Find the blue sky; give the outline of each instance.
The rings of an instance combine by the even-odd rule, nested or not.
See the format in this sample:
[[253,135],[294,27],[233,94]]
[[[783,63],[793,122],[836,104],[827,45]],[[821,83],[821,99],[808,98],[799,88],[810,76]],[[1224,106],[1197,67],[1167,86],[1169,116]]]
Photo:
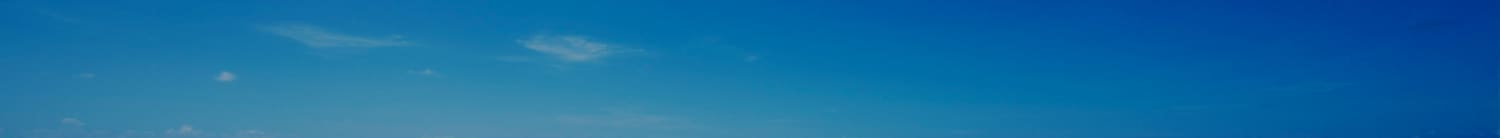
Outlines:
[[1497,137],[1500,133],[1500,56],[1500,2],[1489,0],[1370,0],[1114,1],[1110,0],[944,1],[490,1],[294,0],[238,1],[138,1],[0,0],[0,137],[98,137],[479,138],[500,137],[553,138],[970,138],[1154,137],[1169,138],[1230,137]]

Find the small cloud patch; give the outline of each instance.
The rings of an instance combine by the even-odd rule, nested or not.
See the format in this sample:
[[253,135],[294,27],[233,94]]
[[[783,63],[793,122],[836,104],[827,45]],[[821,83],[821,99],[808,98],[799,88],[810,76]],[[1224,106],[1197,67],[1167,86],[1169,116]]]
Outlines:
[[75,118],[62,118],[60,122],[61,123],[66,125],[81,126],[86,125],[83,122]]
[[196,130],[190,125],[183,125],[178,128],[171,129],[165,130],[165,134],[169,135],[186,136],[196,136],[202,133],[200,130]]
[[438,72],[431,69],[424,69],[420,70],[411,70],[407,72],[410,74],[411,74],[423,76],[430,76],[434,77],[441,76],[441,73]]
[[214,79],[220,82],[231,82],[236,80],[238,78],[237,77],[234,73],[227,71],[221,71],[217,77]]

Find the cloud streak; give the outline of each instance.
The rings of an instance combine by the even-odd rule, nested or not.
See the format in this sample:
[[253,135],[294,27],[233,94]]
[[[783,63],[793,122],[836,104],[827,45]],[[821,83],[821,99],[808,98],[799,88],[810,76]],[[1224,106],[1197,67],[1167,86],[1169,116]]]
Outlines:
[[409,70],[408,73],[411,74],[422,76],[433,77],[439,77],[443,76],[443,74],[438,72],[431,69],[423,69],[421,70]]
[[[32,131],[21,131],[10,133],[0,133],[0,137],[13,136],[33,138],[31,137],[55,137],[78,138],[102,138],[109,137],[132,138],[185,138],[189,137],[198,138],[272,138],[286,136],[283,134],[277,133],[273,133],[257,129],[245,129],[237,131],[219,132],[206,131],[187,124],[184,124],[174,128],[169,128],[163,131],[139,131],[136,129],[127,129],[122,131],[82,127],[80,121],[79,127],[73,127],[57,129],[32,129]],[[64,123],[79,120],[72,118],[64,118]],[[0,132],[4,132],[4,129],[0,129]]]
[[196,130],[190,125],[183,125],[178,128],[173,129],[169,129],[165,131],[165,134],[171,135],[186,136],[196,136],[202,133],[201,131]]
[[566,61],[574,62],[593,61],[610,55],[634,50],[624,49],[600,42],[594,41],[582,36],[557,36],[537,35],[527,39],[517,41],[524,47],[537,52],[550,55]]
[[297,24],[285,24],[283,25],[263,26],[261,29],[268,32],[285,37],[293,39],[306,45],[312,47],[326,48],[327,47],[378,47],[401,46],[410,45],[410,43],[398,35],[385,38],[375,38],[355,36],[328,31],[316,26]]
[[215,79],[220,82],[231,82],[237,79],[237,76],[231,72],[225,71],[221,71],[217,77]]
[[85,125],[85,123],[75,118],[65,118],[61,119],[60,123],[68,125],[81,126]]

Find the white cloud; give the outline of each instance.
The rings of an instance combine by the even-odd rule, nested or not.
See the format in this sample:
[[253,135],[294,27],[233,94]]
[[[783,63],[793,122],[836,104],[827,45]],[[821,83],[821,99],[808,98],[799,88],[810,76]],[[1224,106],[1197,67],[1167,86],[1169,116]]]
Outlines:
[[[4,129],[0,129],[0,137],[14,136],[17,137],[86,137],[90,138],[119,137],[123,138],[127,137],[134,138],[140,137],[151,138],[163,138],[167,137],[178,138],[194,137],[209,138],[273,138],[287,135],[265,131],[257,129],[243,129],[238,131],[224,132],[216,132],[206,131],[187,124],[184,124],[178,127],[170,128],[163,131],[140,131],[137,129],[113,130],[88,128],[89,127],[69,127],[57,129],[29,129],[32,131],[17,131],[7,134],[4,133]],[[63,118],[61,122],[64,124],[82,126],[82,122],[75,118]]]
[[190,136],[194,136],[198,135],[202,133],[200,130],[196,130],[190,125],[183,125],[178,128],[170,129],[169,129],[165,131],[165,134],[170,135]]
[[[253,129],[249,129],[251,130],[242,130],[232,134],[229,134],[221,135],[225,138],[273,138],[278,136],[271,134],[264,131]],[[207,135],[211,135],[213,134],[209,134]]]
[[265,132],[258,130],[243,130],[238,133],[238,134],[245,135],[264,135],[265,133]]
[[217,81],[222,82],[231,82],[237,79],[236,75],[231,72],[225,71],[221,71],[217,77],[216,78]]
[[385,38],[374,38],[354,36],[327,31],[319,27],[309,25],[295,24],[285,24],[281,25],[265,26],[260,28],[271,33],[290,38],[312,47],[373,47],[402,46],[409,45],[410,42],[403,40],[403,36],[395,35]]
[[537,35],[529,39],[521,40],[517,42],[529,49],[542,53],[554,56],[563,60],[576,62],[585,61],[592,61],[607,56],[618,53],[637,50],[624,49],[604,43],[592,41],[585,37],[579,36],[553,36]]
[[81,126],[85,125],[85,123],[84,123],[79,120],[75,118],[62,118],[60,122],[60,123],[68,125]]

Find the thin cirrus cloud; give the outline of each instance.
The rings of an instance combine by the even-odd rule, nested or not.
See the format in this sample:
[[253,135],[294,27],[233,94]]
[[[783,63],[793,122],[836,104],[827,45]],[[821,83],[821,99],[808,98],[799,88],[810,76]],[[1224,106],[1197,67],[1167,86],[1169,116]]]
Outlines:
[[293,39],[305,45],[312,47],[324,48],[331,47],[379,47],[402,46],[410,45],[411,43],[405,40],[400,35],[394,35],[389,37],[383,38],[364,37],[345,34],[329,31],[316,26],[301,24],[283,24],[281,25],[276,25],[262,26],[261,29],[268,32],[281,36]]
[[231,82],[236,80],[238,78],[237,77],[234,73],[226,71],[221,71],[217,77],[215,79],[216,81],[223,82]]
[[30,131],[21,131],[10,133],[4,133],[0,130],[0,137],[10,136],[27,137],[117,137],[128,138],[147,137],[191,137],[234,138],[272,138],[281,136],[282,134],[268,132],[257,129],[248,129],[231,132],[217,132],[205,131],[188,124],[184,124],[174,128],[169,128],[163,131],[139,131],[135,129],[118,130],[100,129],[84,127],[82,122],[75,118],[65,118],[61,121],[66,125],[72,125],[76,127],[57,129],[51,129],[41,128]]
[[628,49],[592,40],[586,37],[566,35],[561,36],[537,35],[527,39],[516,41],[528,49],[555,57],[565,61],[575,62],[594,61],[607,56],[620,53],[640,50]]
[[82,126],[86,124],[82,122],[82,121],[75,118],[62,118],[60,122],[67,125]]
[[183,125],[178,128],[173,129],[169,129],[165,131],[165,134],[169,135],[188,136],[195,136],[200,134],[203,132],[194,129],[193,126],[189,125]]
[[443,75],[442,74],[438,72],[431,69],[424,69],[420,70],[411,70],[407,72],[410,74],[412,74],[422,76],[436,77],[440,77]]

